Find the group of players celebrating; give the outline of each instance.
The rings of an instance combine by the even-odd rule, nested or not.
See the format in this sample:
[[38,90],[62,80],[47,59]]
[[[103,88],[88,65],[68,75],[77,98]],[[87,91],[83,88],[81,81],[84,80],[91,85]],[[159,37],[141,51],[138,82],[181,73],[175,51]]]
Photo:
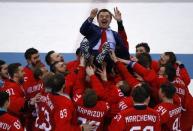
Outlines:
[[[62,55],[52,50],[46,54],[45,61],[49,68],[49,70],[40,59],[38,50],[34,48],[30,48],[25,51],[24,55],[28,65],[23,67],[20,63],[13,63],[7,64],[4,60],[0,60],[0,130],[19,131],[27,130],[28,131],[72,131],[122,131],[126,130],[133,131],[192,131],[193,119],[193,99],[189,91],[190,76],[183,63],[178,60],[173,52],[164,52],[158,61],[152,59],[150,55],[150,48],[148,44],[143,42],[136,45],[136,54],[131,56],[129,52],[129,45],[123,23],[121,13],[116,6],[113,15],[109,10],[105,9],[98,10],[97,8],[91,10],[90,15],[84,22],[80,29],[80,33],[85,36],[76,52],[76,59],[66,63]],[[113,18],[117,21],[118,27],[118,31],[113,31],[109,26]],[[96,16],[98,25],[92,24]]]

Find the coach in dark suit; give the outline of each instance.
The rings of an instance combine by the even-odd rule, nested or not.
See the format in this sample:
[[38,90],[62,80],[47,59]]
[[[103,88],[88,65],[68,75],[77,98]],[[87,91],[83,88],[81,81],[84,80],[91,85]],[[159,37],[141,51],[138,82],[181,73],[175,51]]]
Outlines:
[[[102,9],[98,11],[98,10],[96,7],[94,10],[93,8],[90,14],[90,15],[82,25],[80,29],[80,33],[86,37],[90,43],[89,46],[90,53],[94,55],[98,54],[102,44],[102,38],[104,33],[102,32],[105,32],[106,42],[108,42],[110,44],[110,48],[114,50],[117,56],[122,58],[129,59],[129,53],[118,33],[112,30],[109,26],[111,22],[112,18],[112,15],[110,11],[106,9]],[[96,17],[97,15],[97,19],[99,26],[96,25],[92,23],[94,18]]]

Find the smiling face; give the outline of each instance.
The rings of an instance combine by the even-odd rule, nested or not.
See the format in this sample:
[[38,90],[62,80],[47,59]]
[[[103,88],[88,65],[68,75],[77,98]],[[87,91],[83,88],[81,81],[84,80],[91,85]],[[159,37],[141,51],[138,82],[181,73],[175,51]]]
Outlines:
[[112,18],[112,14],[111,16],[110,12],[106,11],[103,11],[99,12],[99,13],[97,17],[97,20],[99,24],[99,27],[102,28],[107,29],[109,26]]

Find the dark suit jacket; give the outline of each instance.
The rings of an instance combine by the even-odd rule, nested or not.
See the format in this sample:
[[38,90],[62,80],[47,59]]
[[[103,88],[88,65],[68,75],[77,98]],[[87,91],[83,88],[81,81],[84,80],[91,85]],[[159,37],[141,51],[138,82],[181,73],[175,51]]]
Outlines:
[[[91,20],[87,19],[82,25],[80,29],[80,33],[85,36],[88,40],[90,44],[90,53],[93,54],[97,54],[98,51],[94,50],[93,51],[93,46],[94,48],[100,39],[101,37],[101,28],[98,26],[94,24],[93,24]],[[114,37],[116,43],[115,52],[117,56],[125,59],[129,59],[129,52],[125,46],[122,40],[118,34],[118,33],[112,30]]]

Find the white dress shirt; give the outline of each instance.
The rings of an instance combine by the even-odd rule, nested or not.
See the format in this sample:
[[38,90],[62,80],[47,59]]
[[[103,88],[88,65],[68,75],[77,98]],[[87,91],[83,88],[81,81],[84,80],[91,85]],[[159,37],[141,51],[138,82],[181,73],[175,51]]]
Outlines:
[[[116,43],[114,38],[112,30],[109,28],[106,30],[107,40],[107,41],[110,45],[110,48],[114,50],[115,48]],[[101,44],[101,40],[100,38],[98,42],[93,48],[93,50],[98,50]],[[101,31],[102,33],[102,30]]]

